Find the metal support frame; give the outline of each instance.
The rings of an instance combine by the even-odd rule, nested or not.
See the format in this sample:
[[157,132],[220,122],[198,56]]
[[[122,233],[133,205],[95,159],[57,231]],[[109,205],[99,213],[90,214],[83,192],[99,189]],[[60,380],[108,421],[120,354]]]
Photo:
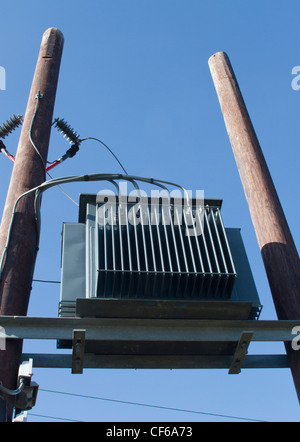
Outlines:
[[156,319],[104,318],[65,318],[43,317],[4,316],[0,317],[0,325],[5,331],[5,338],[10,339],[20,339],[73,340],[73,330],[86,330],[86,341],[126,341],[130,340],[147,341],[151,340],[158,341],[178,341],[197,342],[201,341],[222,342],[239,342],[242,333],[250,329],[253,333],[252,341],[265,342],[263,341],[278,342],[282,341],[289,342],[295,339],[294,328],[300,326],[300,320],[289,320],[285,321],[271,320],[261,320],[257,321],[239,320]]
[[[83,369],[180,369],[220,369],[229,370],[232,363],[232,356],[183,356],[179,355],[173,356],[141,356],[115,355],[104,355],[84,354],[84,360]],[[244,360],[241,369],[285,369],[289,368],[287,356],[282,354],[273,355],[247,355]],[[33,358],[34,362],[36,368],[47,368],[72,369],[72,355],[66,354],[24,354],[23,359]]]
[[73,348],[72,357],[72,374],[82,374],[83,372],[83,368],[85,349],[85,342],[86,330],[73,330],[73,343],[72,350]]
[[[293,333],[294,327],[300,327],[300,321],[270,321],[261,320],[257,321],[241,320],[196,320],[105,318],[65,318],[11,317],[1,317],[1,326],[5,331],[7,339],[15,339],[70,340],[73,344],[73,355],[63,354],[41,354],[23,355],[23,360],[33,359],[35,368],[71,368],[73,373],[82,373],[83,369],[112,368],[164,368],[185,369],[189,368],[200,369],[230,369],[230,373],[238,373],[243,368],[289,368],[286,355],[247,355],[247,350],[250,342],[290,342],[296,337]],[[179,341],[189,343],[194,342],[237,342],[237,347],[234,355],[157,355],[155,357],[147,355],[96,355],[84,353],[85,342],[90,341],[111,342],[134,341],[175,342]]]
[[236,349],[232,362],[229,372],[229,374],[239,374],[245,358],[248,352],[248,349],[254,334],[253,332],[246,332],[242,334],[242,335]]

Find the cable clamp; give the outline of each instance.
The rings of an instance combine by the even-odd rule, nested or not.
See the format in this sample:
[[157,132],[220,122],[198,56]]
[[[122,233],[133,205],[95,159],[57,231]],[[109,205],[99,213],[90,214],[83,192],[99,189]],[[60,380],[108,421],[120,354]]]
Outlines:
[[42,99],[44,96],[44,94],[41,94],[40,90],[38,90],[37,94],[35,96],[36,99]]
[[0,151],[3,152],[1,151],[6,151],[6,148],[3,142],[2,141],[1,139],[0,142]]

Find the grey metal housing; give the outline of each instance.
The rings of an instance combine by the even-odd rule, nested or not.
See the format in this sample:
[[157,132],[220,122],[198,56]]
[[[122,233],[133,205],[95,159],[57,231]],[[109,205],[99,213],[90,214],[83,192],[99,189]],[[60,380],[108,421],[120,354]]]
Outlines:
[[[88,194],[80,197],[79,223],[64,223],[63,228],[62,253],[62,279],[59,315],[63,317],[72,317],[79,314],[76,310],[77,300],[85,300],[97,299],[103,301],[102,308],[118,309],[118,302],[110,302],[119,300],[126,311],[126,300],[131,302],[132,307],[150,301],[157,302],[164,301],[164,310],[170,305],[180,318],[180,302],[185,301],[191,305],[190,309],[198,312],[197,317],[211,319],[256,319],[260,314],[261,306],[241,236],[240,229],[224,227],[221,215],[222,200],[205,200],[202,206],[197,206],[197,201],[193,200],[191,214],[201,230],[199,235],[186,235],[186,229],[191,226],[188,220],[188,213],[182,204],[182,210],[171,200],[169,204],[159,203],[153,207],[147,202],[133,222],[129,222],[130,212],[139,209],[138,200],[130,203],[117,201],[115,205],[97,201],[97,196]],[[145,223],[144,214],[148,219],[160,220],[156,223]],[[140,216],[140,223],[135,222]],[[177,222],[180,216],[181,223]]]

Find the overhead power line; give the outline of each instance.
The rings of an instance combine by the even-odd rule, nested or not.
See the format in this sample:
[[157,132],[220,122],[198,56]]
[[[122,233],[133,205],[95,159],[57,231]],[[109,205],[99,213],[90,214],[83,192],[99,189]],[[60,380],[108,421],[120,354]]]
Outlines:
[[61,284],[61,281],[49,280],[43,280],[37,279],[33,279],[33,282],[43,283],[54,284]]
[[160,409],[168,411],[173,411],[193,414],[210,416],[213,417],[217,417],[230,419],[241,420],[251,422],[260,422],[262,423],[267,421],[248,418],[222,414],[213,413],[183,409],[158,405],[149,404],[127,401],[119,400],[94,396],[85,395],[73,393],[44,389],[40,389],[39,391],[44,392],[63,395],[82,398],[105,401],[110,402],[128,405]]
[[76,420],[65,418],[56,417],[44,415],[36,414],[32,413],[28,413],[28,416],[40,417],[41,418],[55,420],[63,421],[68,422],[81,423],[85,423],[82,421]]

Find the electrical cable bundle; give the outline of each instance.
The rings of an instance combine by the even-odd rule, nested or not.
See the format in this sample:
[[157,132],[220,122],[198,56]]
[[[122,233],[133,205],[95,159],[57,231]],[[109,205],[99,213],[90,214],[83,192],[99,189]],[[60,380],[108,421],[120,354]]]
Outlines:
[[[19,201],[24,197],[35,192],[34,208],[37,231],[37,237],[36,252],[38,251],[40,234],[41,220],[40,210],[41,206],[41,199],[43,192],[55,186],[61,187],[60,185],[69,183],[93,181],[107,181],[113,184],[120,191],[119,185],[115,181],[122,180],[132,182],[141,199],[141,194],[140,189],[136,181],[140,181],[160,187],[170,194],[166,186],[173,186],[179,188],[184,191],[187,197],[189,203],[189,195],[186,189],[179,185],[171,182],[150,178],[134,176],[129,175],[117,157],[107,145],[97,138],[90,137],[81,139],[75,130],[63,119],[56,118],[53,124],[69,141],[72,145],[65,155],[45,168],[45,172],[55,167],[63,161],[74,156],[78,152],[80,144],[84,141],[89,140],[95,140],[104,145],[119,163],[126,175],[120,174],[96,174],[72,176],[53,179],[46,181],[40,185],[20,195],[16,201],[14,206],[6,244],[0,262],[0,279],[5,258],[9,245],[15,216]],[[0,138],[8,135],[13,130],[21,124],[22,120],[22,116],[14,116],[0,127]],[[44,162],[38,149],[32,139],[32,129],[39,105],[39,102],[42,97],[38,90],[36,108],[32,120],[30,130],[30,140],[34,148],[40,157],[45,167]],[[1,139],[0,141],[0,150],[1,148]]]
[[41,216],[40,211],[42,194],[47,190],[55,186],[59,186],[63,184],[79,182],[106,181],[110,182],[116,185],[115,181],[120,180],[132,182],[139,192],[139,188],[135,181],[139,181],[154,185],[162,188],[169,192],[165,185],[173,186],[182,189],[186,195],[188,204],[189,204],[189,195],[186,189],[178,184],[157,179],[134,176],[119,174],[105,174],[96,174],[72,176],[52,179],[43,183],[35,188],[31,189],[19,196],[15,203],[7,239],[6,245],[3,252],[0,264],[0,279],[2,272],[4,261],[9,245],[14,219],[19,201],[24,197],[32,193],[35,193],[34,207],[37,230],[37,236],[36,253],[39,247],[39,242],[41,222]]

